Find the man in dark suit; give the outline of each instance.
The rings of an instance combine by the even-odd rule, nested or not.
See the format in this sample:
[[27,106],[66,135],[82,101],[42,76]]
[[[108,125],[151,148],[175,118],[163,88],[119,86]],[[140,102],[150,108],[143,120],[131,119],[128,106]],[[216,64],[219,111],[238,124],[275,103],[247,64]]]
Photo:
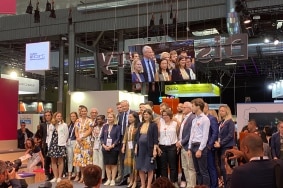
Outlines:
[[53,135],[48,135],[48,129],[51,124],[52,114],[52,112],[50,111],[46,111],[44,114],[44,116],[45,122],[40,124],[40,130],[42,137],[42,143],[43,153],[42,151],[45,160],[44,162],[44,166],[46,178],[47,182],[48,181],[52,179],[53,179],[52,174],[53,173],[50,173],[51,158],[47,156],[46,157],[48,150],[48,143],[46,143],[48,136],[52,136]]
[[143,68],[143,72],[145,80],[145,82],[154,82],[154,77],[156,70],[155,66],[155,62],[152,60],[154,55],[152,48],[149,46],[144,46],[142,50],[143,54],[143,57],[141,61]]
[[203,111],[205,115],[209,118],[210,122],[210,128],[209,133],[207,146],[208,150],[207,156],[208,162],[207,160],[209,175],[210,175],[210,179],[211,185],[210,183],[211,188],[217,188],[218,186],[218,178],[216,166],[215,161],[215,151],[214,144],[216,140],[217,142],[219,130],[217,118],[213,116],[209,114],[208,115],[209,107],[207,103],[205,103],[204,109]]
[[26,129],[26,124],[25,122],[21,122],[21,128],[17,130],[18,147],[20,149],[25,149],[25,142],[28,138],[32,138],[33,137],[33,133],[27,128]]
[[[130,110],[129,103],[127,100],[122,100],[120,104],[123,111],[118,116],[118,124],[121,128],[121,142],[123,138],[126,128],[128,125],[128,115],[132,112],[134,111]],[[118,164],[118,176],[115,181],[119,184],[117,185],[123,185],[127,183],[127,181],[126,177],[123,177],[124,165],[124,154],[120,152],[119,151]]]
[[196,174],[193,162],[192,156],[188,156],[188,145],[190,137],[192,122],[195,117],[195,115],[191,112],[192,104],[189,102],[185,102],[183,105],[183,109],[184,119],[181,124],[180,132],[179,134],[178,141],[176,144],[178,150],[181,150],[181,162],[182,168],[184,171],[186,182],[186,187],[195,187],[196,183]]
[[276,133],[272,135],[271,140],[271,148],[272,158],[275,159],[283,159],[283,151],[281,150],[283,143],[283,122],[279,122],[277,126],[278,130],[278,132],[276,132]]
[[249,133],[243,139],[241,143],[241,151],[235,150],[236,149],[226,150],[226,155],[228,151],[234,155],[232,158],[237,158],[240,162],[244,159],[249,162],[240,166],[236,167],[232,170],[229,165],[226,157],[225,161],[225,165],[227,176],[227,188],[249,188],[254,187],[258,188],[277,187],[283,187],[282,181],[283,169],[283,164],[282,160],[271,160],[267,157],[263,155],[263,142],[261,138],[257,134]]

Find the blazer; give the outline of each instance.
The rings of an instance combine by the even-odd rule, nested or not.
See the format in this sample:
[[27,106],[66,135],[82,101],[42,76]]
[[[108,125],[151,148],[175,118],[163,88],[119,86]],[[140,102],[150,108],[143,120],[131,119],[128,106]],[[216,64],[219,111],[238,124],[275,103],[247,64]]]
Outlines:
[[231,118],[230,120],[225,121],[223,126],[221,127],[219,127],[219,133],[218,138],[220,138],[220,147],[223,148],[233,147],[235,144],[234,135],[235,131],[235,127],[234,123]]
[[[121,135],[123,136],[125,132],[127,125],[128,127],[128,122],[126,122],[126,126],[125,124],[122,130],[123,122],[123,120],[124,112],[123,112],[119,114],[118,117],[118,124],[120,127],[121,131]],[[126,117],[131,113],[135,111],[129,109],[126,113],[127,113],[126,116]],[[123,134],[122,132],[123,129]]]
[[273,160],[265,159],[267,160],[262,159],[264,160],[255,160],[234,168],[233,172],[231,176],[231,182],[229,175],[228,178],[229,184],[230,182],[230,186],[226,186],[229,188],[252,188],[250,187],[259,188],[274,188],[275,184],[274,180],[275,180],[274,170],[276,163],[280,164],[280,170],[282,175],[283,171],[283,162],[280,160]]
[[[120,141],[121,135],[121,127],[117,125],[113,125],[113,126],[110,133],[110,137],[112,140],[112,144],[114,144],[114,148],[111,150],[115,151],[119,151],[120,149],[120,143],[121,139]],[[109,124],[105,124],[102,128],[100,139],[101,144],[107,145],[106,144],[108,138],[108,134]],[[105,151],[105,150],[102,146],[102,150]]]
[[[183,81],[186,79],[183,79],[181,72],[179,68],[176,68],[172,70],[172,81]],[[190,78],[188,79],[185,80],[194,80],[196,79],[194,74],[191,69],[185,69]]]
[[279,132],[277,132],[273,134],[270,140],[271,140],[271,150],[272,158],[277,157],[279,160],[280,158],[280,146],[281,148],[280,140],[280,136]]
[[138,79],[137,73],[133,72],[132,75],[132,82],[135,83],[145,82],[144,74],[142,73],[138,73],[138,75],[139,75],[141,80]]
[[[69,132],[68,127],[66,123],[61,123],[63,124],[59,124],[57,132],[58,132],[58,146],[66,146],[67,138],[68,140]],[[53,133],[55,129],[55,126],[51,124],[50,123],[49,127],[47,140],[48,148],[50,147],[51,142]]]
[[[143,68],[143,73],[145,80],[145,82],[149,82],[147,67],[146,65],[148,62],[145,62],[145,58],[144,57],[141,61]],[[155,74],[156,70],[155,66],[155,62],[149,59],[149,64],[150,62],[151,64],[151,66],[153,70],[151,70],[152,72],[153,78],[152,78],[153,80],[150,82],[154,82],[154,79]]]
[[[17,131],[18,147],[18,148],[22,149],[25,149],[25,134],[23,134],[21,129],[18,129]],[[24,130],[26,130],[27,138],[31,138],[33,137],[33,133],[27,128]]]
[[195,117],[195,114],[191,113],[188,118],[187,118],[183,128],[182,134],[182,138],[181,143],[182,147],[187,151],[188,151],[188,147],[191,131],[192,126],[192,122]]
[[[149,157],[152,157],[153,155],[153,153],[154,145],[158,145],[158,128],[156,123],[152,122],[149,125],[147,135],[147,142],[148,140],[147,146]],[[138,127],[137,133],[136,135],[137,157],[139,153],[139,145],[138,147],[139,139],[141,134],[140,133],[141,127],[143,123],[140,123]]]
[[219,131],[219,129],[217,119],[213,116],[209,114],[206,116],[209,118],[210,122],[210,129],[209,133],[207,146],[211,149],[211,147],[212,149],[216,140],[217,142]]

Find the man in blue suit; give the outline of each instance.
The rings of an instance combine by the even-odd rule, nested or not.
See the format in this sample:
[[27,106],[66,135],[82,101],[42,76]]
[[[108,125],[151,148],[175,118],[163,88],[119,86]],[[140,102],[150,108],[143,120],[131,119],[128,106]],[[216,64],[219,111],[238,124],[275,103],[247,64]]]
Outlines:
[[278,130],[278,132],[276,132],[276,133],[272,135],[271,140],[271,148],[272,158],[275,159],[283,159],[283,149],[282,151],[283,145],[283,122],[279,122],[277,126]]
[[143,57],[141,61],[143,68],[143,72],[145,80],[145,82],[154,82],[154,77],[156,70],[155,66],[155,62],[152,60],[154,55],[152,48],[149,46],[144,46],[142,50],[143,56]]
[[185,175],[186,181],[186,186],[187,188],[191,188],[195,187],[196,183],[196,174],[192,157],[192,154],[190,157],[188,154],[188,145],[190,137],[191,132],[192,122],[195,117],[191,110],[192,106],[193,105],[189,102],[185,102],[183,105],[183,113],[185,117],[181,124],[180,132],[179,134],[178,141],[176,145],[179,151],[181,150],[181,164]]
[[213,116],[209,114],[208,115],[209,107],[207,103],[205,103],[204,109],[203,111],[205,115],[209,118],[210,122],[210,128],[209,133],[207,146],[208,150],[207,159],[208,169],[210,177],[210,179],[211,185],[210,183],[211,188],[217,188],[218,186],[218,178],[216,166],[215,161],[215,151],[214,144],[216,140],[217,142],[219,130],[218,126],[218,122],[216,118],[216,117]]

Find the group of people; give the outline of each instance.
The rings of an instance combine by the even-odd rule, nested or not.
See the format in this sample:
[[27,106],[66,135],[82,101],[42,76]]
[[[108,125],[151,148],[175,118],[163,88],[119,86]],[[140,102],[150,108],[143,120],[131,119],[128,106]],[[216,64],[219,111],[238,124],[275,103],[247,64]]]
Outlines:
[[142,50],[142,58],[140,58],[138,53],[136,52],[133,53],[131,69],[132,75],[132,82],[135,83],[148,82],[171,81],[178,81],[195,80],[196,78],[195,65],[194,58],[189,57],[186,51],[182,51],[178,57],[178,53],[174,50],[170,52],[162,52],[160,55],[160,59],[156,60],[155,54],[150,46],[144,46]]
[[[217,114],[215,110],[210,110],[207,104],[200,97],[189,102],[179,103],[177,107],[177,113],[174,115],[168,104],[160,103],[160,114],[156,114],[152,109],[153,103],[149,101],[140,105],[139,112],[131,110],[127,100],[117,102],[116,106],[118,114],[114,114],[113,108],[107,108],[107,115],[100,115],[97,108],[91,108],[89,114],[86,106],[80,104],[78,112],[70,112],[70,125],[64,123],[61,113],[44,112],[45,122],[41,124],[39,130],[42,142],[41,150],[36,147],[27,151],[41,151],[44,157],[37,155],[44,166],[47,179],[53,182],[60,182],[65,168],[69,181],[74,174],[74,181],[85,182],[84,173],[86,166],[93,164],[99,166],[102,170],[102,179],[105,179],[104,185],[114,186],[123,184],[128,177],[128,187],[137,188],[137,179],[140,179],[141,188],[150,188],[154,178],[163,177],[168,177],[174,187],[194,188],[197,184],[213,188],[220,187],[230,187],[232,182],[230,177],[231,169],[227,169],[227,151],[231,152],[236,145],[235,126],[229,106],[225,105],[220,106]],[[270,140],[271,152],[270,156],[275,159],[282,159],[283,123],[279,123],[278,132],[272,136]],[[249,133],[258,133],[252,124],[256,121],[251,120],[246,128]],[[179,185],[178,176],[181,172],[181,181]],[[68,162],[64,167],[64,160]],[[255,134],[261,138],[261,134]],[[240,155],[237,152],[234,156]]]

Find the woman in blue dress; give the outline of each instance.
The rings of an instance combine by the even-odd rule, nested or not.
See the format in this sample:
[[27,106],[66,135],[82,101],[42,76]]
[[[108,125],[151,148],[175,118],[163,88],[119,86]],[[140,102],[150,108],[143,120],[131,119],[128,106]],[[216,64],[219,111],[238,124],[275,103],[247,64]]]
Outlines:
[[141,188],[145,188],[146,187],[145,182],[145,172],[147,172],[148,176],[147,175],[148,180],[147,181],[147,188],[150,188],[152,182],[154,170],[156,167],[156,163],[155,158],[157,154],[157,150],[156,149],[158,145],[158,131],[157,124],[153,122],[153,115],[152,110],[148,109],[146,109],[143,113],[143,120],[138,129],[136,137],[136,145],[135,149],[136,159],[136,168],[139,172],[139,174],[141,181]]

